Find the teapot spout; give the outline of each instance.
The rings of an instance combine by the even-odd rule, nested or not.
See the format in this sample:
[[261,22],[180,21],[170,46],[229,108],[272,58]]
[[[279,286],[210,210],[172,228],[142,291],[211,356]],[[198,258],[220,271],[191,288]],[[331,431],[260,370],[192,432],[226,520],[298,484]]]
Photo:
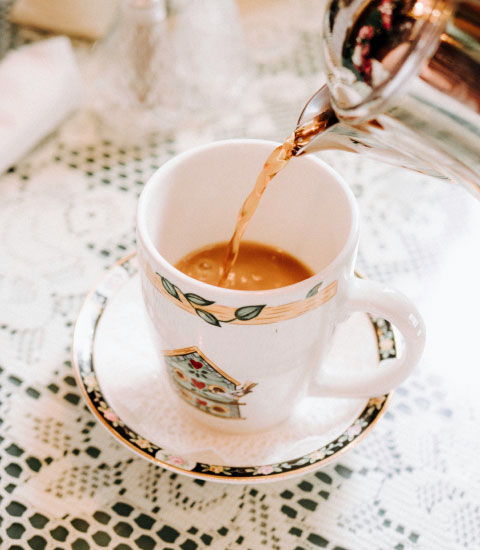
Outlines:
[[326,84],[312,96],[305,106],[299,118],[294,134],[294,145],[292,153],[295,156],[317,152],[328,149],[341,150],[352,152],[358,152],[355,143],[348,138],[352,134],[353,129],[341,122],[338,118],[331,103],[329,90]]
[[355,125],[343,121],[338,118],[332,106],[328,86],[324,85],[312,97],[307,103],[300,116],[294,134],[295,138],[292,154],[296,156],[318,152],[325,150],[339,150],[361,154],[370,158],[429,175],[445,179],[450,177],[420,159],[430,158],[418,150],[417,140],[405,134],[404,130],[398,124],[394,124],[388,115],[381,115],[371,120]]

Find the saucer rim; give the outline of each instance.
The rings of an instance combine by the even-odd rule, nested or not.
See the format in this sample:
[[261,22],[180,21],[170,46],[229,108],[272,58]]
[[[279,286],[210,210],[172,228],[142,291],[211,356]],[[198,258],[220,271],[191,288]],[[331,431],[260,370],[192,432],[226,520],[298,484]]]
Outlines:
[[[90,371],[95,376],[94,346],[98,323],[109,302],[126,282],[138,274],[137,255],[135,251],[114,263],[94,285],[84,300],[78,314],[73,331],[72,362],[75,377],[82,395],[89,409],[104,428],[119,442],[126,446],[130,451],[156,465],[178,474],[185,475],[192,478],[230,484],[255,484],[293,477],[317,470],[336,460],[357,445],[374,427],[385,412],[393,392],[378,397],[366,398],[366,404],[345,430],[331,441],[323,445],[318,449],[297,457],[270,464],[258,466],[232,466],[209,464],[197,461],[192,468],[182,467],[156,457],[130,441],[118,431],[115,421],[108,420],[98,409],[88,390],[84,379],[89,373],[83,373],[80,359],[84,346],[80,344],[80,333],[93,300],[96,295],[100,296],[105,300],[98,304],[97,317],[90,319],[91,337],[87,339],[90,347],[88,356]],[[390,323],[384,319],[372,319],[369,315],[377,340],[379,360],[396,357],[396,342]],[[107,296],[99,294],[98,289],[109,281],[119,268],[125,271],[128,277]],[[318,452],[345,436],[348,440],[329,455],[318,458],[309,463],[307,457]],[[347,433],[365,414],[372,406],[376,408],[367,424],[351,437]],[[163,452],[168,455],[167,450],[151,442],[129,427],[118,417],[127,430],[157,449],[155,453]],[[388,339],[392,341],[392,347],[387,356],[382,357],[380,344]],[[307,459],[306,464],[301,464],[296,467],[288,467],[284,464],[296,462]],[[109,407],[108,402],[97,383],[97,389],[105,404]],[[383,335],[379,321],[383,322],[390,337]],[[239,475],[227,474],[228,469],[235,469]],[[282,468],[281,470],[268,472],[268,468]],[[196,467],[204,469],[197,472]]]

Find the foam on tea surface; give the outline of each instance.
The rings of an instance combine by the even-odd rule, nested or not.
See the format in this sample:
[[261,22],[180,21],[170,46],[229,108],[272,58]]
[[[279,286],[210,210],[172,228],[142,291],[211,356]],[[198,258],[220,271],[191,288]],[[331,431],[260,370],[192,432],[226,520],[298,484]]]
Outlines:
[[314,274],[308,267],[299,260],[281,249],[250,241],[241,242],[235,261],[226,278],[222,277],[226,252],[229,245],[227,242],[210,245],[190,253],[180,260],[175,267],[189,276],[206,283],[227,288],[241,290],[265,290],[278,288],[290,285],[308,278]]

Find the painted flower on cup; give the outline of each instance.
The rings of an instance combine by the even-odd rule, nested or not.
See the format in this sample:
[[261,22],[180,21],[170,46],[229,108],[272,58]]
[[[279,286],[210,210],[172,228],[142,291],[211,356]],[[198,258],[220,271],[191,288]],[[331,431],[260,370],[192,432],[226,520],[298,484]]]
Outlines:
[[196,465],[196,461],[189,460],[179,455],[171,454],[164,450],[160,450],[155,454],[155,458],[172,466],[180,468],[184,470],[190,471],[194,469]]

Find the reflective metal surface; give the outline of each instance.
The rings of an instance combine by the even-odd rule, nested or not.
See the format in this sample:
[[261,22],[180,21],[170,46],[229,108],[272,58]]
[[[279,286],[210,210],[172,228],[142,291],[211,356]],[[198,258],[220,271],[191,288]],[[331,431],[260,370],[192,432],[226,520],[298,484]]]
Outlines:
[[312,97],[299,119],[296,134],[296,155],[324,149],[339,149],[356,152],[421,172],[458,181],[480,198],[480,0],[463,1],[441,0],[371,0],[366,2],[358,0],[332,0],[327,8],[324,24],[324,56],[327,73],[327,85]]

